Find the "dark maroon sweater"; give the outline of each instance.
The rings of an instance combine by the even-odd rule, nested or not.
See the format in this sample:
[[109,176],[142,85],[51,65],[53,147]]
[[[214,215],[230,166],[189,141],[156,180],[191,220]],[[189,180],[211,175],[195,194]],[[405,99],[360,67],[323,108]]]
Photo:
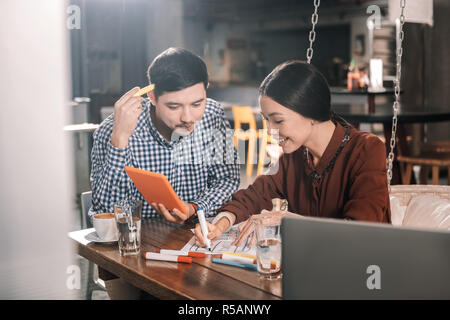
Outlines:
[[323,178],[317,179],[312,177],[313,170],[306,159],[304,146],[290,154],[285,154],[280,157],[278,172],[272,175],[260,175],[247,189],[239,190],[233,195],[232,200],[220,208],[218,212],[227,211],[236,215],[235,224],[245,220],[254,214],[259,214],[263,209],[272,210],[272,198],[288,199],[289,211],[300,215],[333,218],[346,218],[356,220],[391,223],[389,195],[387,183],[386,168],[386,156],[385,145],[379,138],[372,134],[359,131],[352,127],[348,131],[350,139],[338,155],[333,166],[326,172],[327,168],[337,152],[345,134],[345,127],[337,121],[335,130],[329,144],[326,149],[315,170]]

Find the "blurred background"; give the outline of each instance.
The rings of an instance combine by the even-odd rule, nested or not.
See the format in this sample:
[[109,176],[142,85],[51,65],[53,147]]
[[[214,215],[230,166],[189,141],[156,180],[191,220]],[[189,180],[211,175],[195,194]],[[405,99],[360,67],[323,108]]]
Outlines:
[[[1,206],[4,217],[0,233],[2,258],[0,273],[0,298],[45,298],[49,297],[77,299],[105,298],[100,285],[90,282],[87,261],[72,253],[67,232],[86,227],[81,208],[81,193],[90,190],[90,154],[93,132],[104,119],[112,113],[115,101],[133,86],[147,86],[146,71],[152,60],[167,47],[184,47],[201,56],[206,62],[210,77],[208,97],[221,101],[233,128],[232,106],[249,106],[258,109],[258,85],[277,64],[289,59],[306,60],[314,0],[95,0],[43,1],[2,1],[0,5],[1,74],[2,112],[0,127],[1,167]],[[321,0],[312,62],[326,77],[332,87],[332,105],[392,106],[398,31],[395,20],[399,15],[399,0]],[[450,45],[448,39],[450,28],[450,4],[448,0],[411,1],[407,3],[402,65],[402,108],[414,110],[450,109]],[[450,140],[448,120],[406,124],[403,139],[411,146],[412,154],[420,154],[421,143]],[[381,91],[370,94],[370,59],[382,60]],[[384,123],[357,121],[360,129],[372,132],[386,140]],[[70,289],[67,282],[72,273],[70,266],[81,267],[81,288]],[[241,188],[247,186],[257,174],[256,166],[250,173],[243,165]],[[27,266],[45,253],[46,258],[32,277]],[[446,184],[448,175],[447,168],[441,168],[439,178]],[[349,73],[358,75],[356,87],[349,79]]]

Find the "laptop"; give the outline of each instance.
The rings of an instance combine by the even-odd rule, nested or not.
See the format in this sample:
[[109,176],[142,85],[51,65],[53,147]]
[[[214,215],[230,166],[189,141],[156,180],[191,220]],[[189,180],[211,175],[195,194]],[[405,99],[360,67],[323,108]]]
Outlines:
[[284,299],[434,299],[450,299],[450,231],[414,229],[383,224],[347,221],[321,218],[299,217],[285,217],[282,221],[282,294]]

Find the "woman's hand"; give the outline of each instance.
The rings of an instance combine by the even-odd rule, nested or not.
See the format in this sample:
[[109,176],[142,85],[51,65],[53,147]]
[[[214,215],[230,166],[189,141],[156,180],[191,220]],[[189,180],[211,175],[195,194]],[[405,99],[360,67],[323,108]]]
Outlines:
[[170,210],[166,209],[164,205],[160,203],[151,203],[151,205],[158,213],[164,217],[167,221],[179,224],[182,224],[190,217],[195,213],[195,210],[192,204],[182,201],[187,213],[183,213],[177,209]]
[[[211,242],[215,241],[221,237],[224,231],[228,229],[230,224],[227,218],[222,218],[214,224],[212,224],[208,222],[206,222],[207,226],[209,232],[207,236],[209,238]],[[200,247],[206,247],[205,239],[204,239],[200,225],[201,224],[197,224],[194,230],[196,245]]]
[[278,219],[285,216],[298,216],[298,214],[293,213],[286,211],[272,211],[262,210],[261,214],[257,214],[253,215],[248,219],[244,222],[239,225],[239,234],[235,241],[231,245],[237,246],[241,246],[248,237],[252,234],[252,237],[249,242],[247,246],[250,247],[254,244],[255,240],[254,227],[254,221],[266,217],[271,217],[275,219]]

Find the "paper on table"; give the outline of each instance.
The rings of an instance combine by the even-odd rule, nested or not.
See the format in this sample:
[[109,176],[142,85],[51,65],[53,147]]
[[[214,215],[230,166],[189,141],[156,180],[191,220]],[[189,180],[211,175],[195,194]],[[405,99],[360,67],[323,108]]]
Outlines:
[[199,252],[203,252],[207,254],[220,254],[226,252],[243,253],[247,254],[256,255],[256,246],[247,247],[247,246],[251,239],[251,236],[247,238],[245,242],[241,246],[237,247],[232,245],[232,243],[237,237],[239,233],[238,225],[234,225],[230,230],[222,234],[222,236],[211,244],[211,252],[206,248],[202,248],[195,245],[195,237],[192,237],[188,243],[180,250],[184,251]]

